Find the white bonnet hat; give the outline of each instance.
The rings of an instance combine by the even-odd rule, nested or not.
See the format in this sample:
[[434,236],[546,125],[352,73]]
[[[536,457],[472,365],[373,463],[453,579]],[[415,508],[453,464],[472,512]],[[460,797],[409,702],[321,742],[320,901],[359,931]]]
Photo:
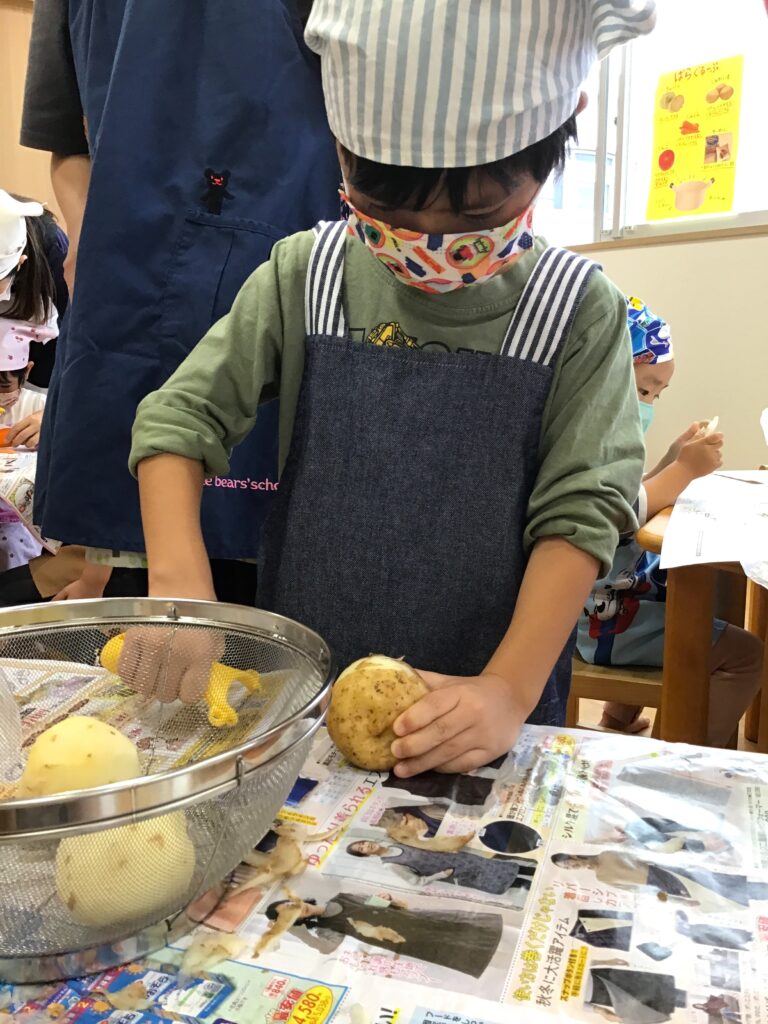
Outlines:
[[6,277],[17,267],[27,241],[25,216],[40,216],[44,213],[42,205],[36,202],[20,202],[0,188],[0,280]]
[[612,48],[652,29],[655,23],[655,0],[315,0],[306,30],[306,43],[321,56],[324,94],[331,129],[340,142],[356,155],[387,164],[423,167],[458,167],[484,164],[516,153],[551,134],[575,112],[581,86],[595,60],[604,57]]

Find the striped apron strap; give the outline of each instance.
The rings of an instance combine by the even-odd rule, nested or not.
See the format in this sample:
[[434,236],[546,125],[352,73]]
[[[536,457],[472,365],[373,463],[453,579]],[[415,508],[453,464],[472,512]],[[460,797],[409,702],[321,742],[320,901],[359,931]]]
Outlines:
[[501,354],[547,365],[553,360],[561,344],[567,337],[591,275],[599,266],[592,261],[562,248],[550,247],[539,258],[513,314],[502,345]]
[[345,337],[347,332],[342,300],[342,286],[347,226],[345,221],[319,223],[315,228],[315,239],[310,258],[307,274],[305,294],[305,316],[306,332],[309,337],[319,335]]

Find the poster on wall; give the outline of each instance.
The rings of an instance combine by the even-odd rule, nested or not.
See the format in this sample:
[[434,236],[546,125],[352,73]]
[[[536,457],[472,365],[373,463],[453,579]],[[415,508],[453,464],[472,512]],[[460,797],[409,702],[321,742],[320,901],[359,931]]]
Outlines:
[[655,99],[652,163],[647,215],[648,221],[730,212],[733,206],[741,99],[743,56],[736,56],[669,72],[660,76]]

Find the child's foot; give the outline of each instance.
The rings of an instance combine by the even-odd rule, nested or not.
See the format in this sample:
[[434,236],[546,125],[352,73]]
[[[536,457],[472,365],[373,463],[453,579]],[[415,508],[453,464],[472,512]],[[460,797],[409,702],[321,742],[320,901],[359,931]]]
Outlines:
[[637,734],[646,730],[650,727],[650,719],[642,714],[644,708],[625,705],[614,702],[606,702],[603,708],[603,713],[598,726],[615,731],[630,734]]

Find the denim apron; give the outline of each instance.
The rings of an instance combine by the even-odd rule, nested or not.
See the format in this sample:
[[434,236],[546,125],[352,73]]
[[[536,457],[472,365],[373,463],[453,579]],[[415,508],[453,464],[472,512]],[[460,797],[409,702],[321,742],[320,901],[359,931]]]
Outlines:
[[[348,337],[341,297],[346,226],[343,222],[319,227],[308,271],[306,298],[306,360],[292,442],[276,500],[265,528],[265,557],[260,579],[260,604],[305,623],[328,639],[341,666],[372,652],[403,658],[421,669],[468,676],[482,671],[509,627],[526,564],[523,542],[528,502],[538,473],[540,428],[557,358],[596,264],[564,250],[549,248],[537,262],[509,324],[500,356],[362,345]],[[561,724],[570,680],[571,643],[562,654],[530,721]]]
[[[79,247],[75,296],[61,341],[43,431],[36,494],[36,518],[49,536],[94,547],[143,551],[137,488],[127,469],[131,430],[138,401],[161,386],[216,320],[227,312],[246,277],[268,257],[275,240],[338,214],[338,164],[323,105],[319,63],[303,44],[301,24],[290,0],[69,0],[69,31],[91,152],[91,183]],[[213,558],[249,558],[258,555],[259,536],[277,474],[277,403],[272,403],[249,438],[234,451],[229,478],[209,480],[203,503],[203,524],[208,551]]]

